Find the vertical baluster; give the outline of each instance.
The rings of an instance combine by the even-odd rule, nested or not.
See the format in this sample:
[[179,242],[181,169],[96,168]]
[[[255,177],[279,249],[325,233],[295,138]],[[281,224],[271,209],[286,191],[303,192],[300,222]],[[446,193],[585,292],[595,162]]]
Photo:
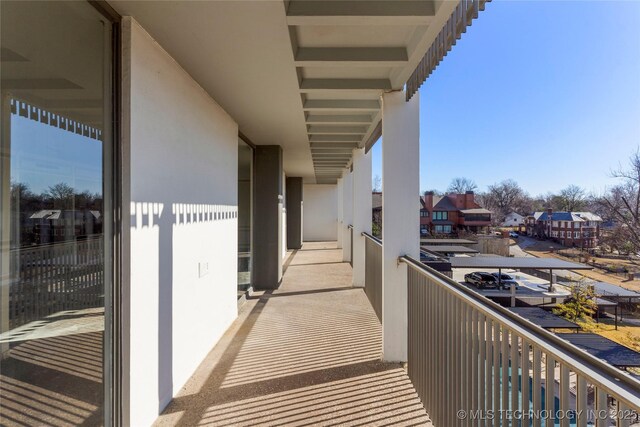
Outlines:
[[443,319],[444,315],[443,298],[443,292],[440,286],[436,286],[437,290],[437,301],[439,301],[438,308],[437,322],[436,323],[437,327],[436,331],[437,337],[436,347],[437,351],[436,363],[437,367],[437,385],[436,406],[438,409],[438,413],[439,419],[446,419],[446,415],[443,410],[444,402],[444,382],[446,381],[443,370],[444,366],[443,354],[444,350],[443,337]]
[[503,326],[502,331],[501,356],[502,360],[501,386],[502,402],[502,427],[507,427],[510,423],[504,415],[510,408],[509,395],[509,338],[510,332],[507,328]]
[[618,398],[616,408],[617,420],[616,427],[629,427],[631,418],[630,415],[630,407],[623,402],[622,403]]
[[533,346],[533,370],[532,393],[532,407],[534,416],[532,422],[533,427],[541,427],[541,419],[539,415],[542,409],[541,400],[542,396],[541,383],[541,365],[542,361],[541,356],[541,351],[537,347]]
[[523,338],[521,341],[522,346],[521,353],[521,373],[520,377],[521,389],[521,406],[523,413],[523,419],[527,421],[522,423],[527,426],[529,421],[530,400],[529,393],[530,359],[529,344],[527,340]]
[[608,427],[609,416],[608,399],[607,392],[603,389],[601,387],[597,387],[595,391],[595,409],[596,427]]
[[587,413],[588,409],[587,400],[587,382],[585,378],[577,372],[576,374],[577,378],[576,391],[576,427],[587,427]]
[[[431,291],[430,287],[423,286],[422,297],[424,301],[424,306],[427,311],[421,315],[421,326],[420,331],[421,335],[421,346],[418,353],[421,358],[430,358],[428,359],[420,359],[426,361],[421,363],[422,367],[420,374],[423,394],[426,398],[425,403],[431,405],[430,396],[431,391],[430,376],[430,362],[431,356],[429,353],[429,341],[432,334],[430,319],[433,310],[433,301],[430,299]],[[417,281],[416,284],[422,284],[422,281]]]
[[553,421],[555,418],[556,405],[555,404],[555,359],[551,355],[547,353],[545,363],[545,409],[547,412],[547,420],[549,420],[549,425],[553,425]]
[[500,377],[501,370],[500,363],[500,354],[502,341],[500,334],[500,321],[494,320],[493,324],[494,328],[493,333],[493,364],[492,368],[493,382],[493,405],[494,415],[493,426],[498,427],[500,422],[500,400],[501,396]]
[[[473,410],[474,406],[473,391],[473,362],[474,358],[473,347],[473,310],[471,306],[467,306],[465,319],[466,325],[466,346],[465,350],[466,358],[466,379],[465,383],[466,391],[466,410],[468,411]],[[467,416],[467,424],[468,426],[472,425],[471,417]]]
[[568,367],[562,362],[560,362],[560,411],[561,409],[560,427],[569,427],[569,419],[567,415],[570,408],[570,372]]
[[453,425],[456,419],[455,414],[456,412],[453,392],[455,381],[453,377],[453,342],[454,338],[453,333],[453,298],[449,292],[445,292],[447,311],[447,315],[445,339],[447,340],[447,352],[445,357],[447,372],[447,378],[445,382],[447,385],[447,417]]
[[[478,386],[477,377],[478,375],[477,370],[478,347],[477,346],[477,313],[475,309],[471,308],[469,323],[470,321],[470,335],[469,337],[470,343],[470,405],[469,410],[474,411],[477,409],[477,384]],[[470,425],[475,426],[478,424],[472,419],[471,419]]]
[[[462,328],[464,323],[461,318],[461,316],[463,305],[462,301],[456,297],[455,300],[455,310],[454,314],[456,331],[455,329],[455,346],[453,352],[453,356],[456,362],[454,369],[455,390],[455,412],[464,409],[462,401],[462,392],[463,394],[461,383],[463,377],[462,374],[464,367],[462,355],[463,351],[465,351],[463,345],[462,347],[463,333]],[[463,424],[461,419],[457,417],[456,425],[460,426]]]
[[[485,372],[486,348],[486,319],[483,313],[478,313],[478,349],[479,353],[478,368],[478,385],[477,389],[478,395],[478,408],[483,416],[484,415],[486,407],[486,386],[487,384]],[[478,425],[484,425],[482,421]],[[480,418],[481,421],[483,417]]]
[[37,308],[38,310],[37,298],[38,298],[37,294],[38,290],[37,281],[37,273],[38,267],[42,259],[42,253],[42,251],[34,252],[34,254],[32,265],[30,269],[30,278],[29,282],[31,290],[31,294],[30,307],[29,317],[28,321],[32,321],[38,319],[38,315]]
[[510,365],[511,369],[511,409],[512,413],[520,409],[519,402],[519,381],[520,377],[519,368],[519,338],[513,330],[511,336],[511,343],[510,341],[511,349]]
[[484,365],[485,377],[485,411],[493,410],[493,387],[492,364],[493,360],[492,349],[493,338],[492,334],[493,330],[493,324],[491,319],[487,316],[485,319],[485,361]]

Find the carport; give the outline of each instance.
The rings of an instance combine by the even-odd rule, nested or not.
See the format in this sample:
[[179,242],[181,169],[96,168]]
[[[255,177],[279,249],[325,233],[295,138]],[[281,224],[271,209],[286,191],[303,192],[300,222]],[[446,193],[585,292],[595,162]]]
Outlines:
[[508,309],[534,324],[546,329],[573,329],[576,333],[581,327],[575,323],[565,319],[539,307],[511,307]]
[[446,254],[459,254],[474,255],[480,253],[476,250],[464,246],[456,245],[422,245],[421,249],[437,253],[444,256],[449,256]]
[[425,238],[420,240],[422,245],[465,245],[476,244],[477,242],[471,240],[465,239],[451,239],[445,238],[441,239],[435,238]]
[[553,258],[515,257],[483,256],[475,257],[452,257],[450,260],[452,268],[494,269],[496,269],[501,274],[502,269],[507,269],[520,270],[524,269],[543,270],[548,270],[550,275],[549,292],[552,292],[553,278],[553,270],[591,270],[592,267],[582,264],[565,261]]
[[625,369],[635,367],[640,367],[640,353],[599,335],[591,333],[582,333],[578,334],[564,333],[557,333],[559,337],[569,342],[584,351],[600,359],[605,361],[611,365],[621,369]]

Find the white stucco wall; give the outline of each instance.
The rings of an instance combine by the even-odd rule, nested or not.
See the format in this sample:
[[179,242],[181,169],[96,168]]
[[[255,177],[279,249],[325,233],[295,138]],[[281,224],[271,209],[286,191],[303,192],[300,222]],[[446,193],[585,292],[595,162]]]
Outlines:
[[336,185],[306,184],[303,187],[303,241],[337,241],[337,236],[338,206]]
[[187,380],[237,315],[236,297],[237,215],[237,146],[238,130],[235,122],[138,24],[127,18],[123,22],[123,156],[124,206],[130,209],[131,227],[122,235],[127,265],[123,265],[124,311],[124,356],[126,412],[131,426],[150,425],[162,409]]

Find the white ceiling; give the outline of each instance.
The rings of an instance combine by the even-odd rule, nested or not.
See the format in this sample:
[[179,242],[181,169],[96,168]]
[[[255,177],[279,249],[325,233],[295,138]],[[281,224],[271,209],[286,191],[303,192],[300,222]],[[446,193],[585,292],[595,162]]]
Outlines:
[[302,176],[306,182],[334,182],[351,158],[351,147],[362,146],[380,119],[378,100],[384,90],[401,89],[457,4],[457,1],[413,0],[334,0],[192,1],[108,1],[122,16],[133,16],[238,123],[241,131],[257,145],[282,145],[284,153],[284,167],[288,176]]

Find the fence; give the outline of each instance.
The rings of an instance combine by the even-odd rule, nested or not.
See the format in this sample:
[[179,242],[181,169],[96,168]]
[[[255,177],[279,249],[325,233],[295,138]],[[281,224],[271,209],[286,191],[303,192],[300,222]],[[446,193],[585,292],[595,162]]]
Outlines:
[[400,260],[408,264],[408,374],[435,426],[464,425],[534,425],[585,426],[594,422],[599,426],[627,426],[636,419],[640,407],[640,381],[579,349],[560,338],[429,268],[406,255]]
[[361,233],[365,238],[365,292],[380,322],[382,322],[382,243],[380,239],[366,233]]
[[84,240],[10,250],[11,279],[8,304],[10,329],[64,310],[70,310],[102,306],[104,294],[104,251],[102,235]]

